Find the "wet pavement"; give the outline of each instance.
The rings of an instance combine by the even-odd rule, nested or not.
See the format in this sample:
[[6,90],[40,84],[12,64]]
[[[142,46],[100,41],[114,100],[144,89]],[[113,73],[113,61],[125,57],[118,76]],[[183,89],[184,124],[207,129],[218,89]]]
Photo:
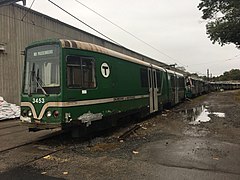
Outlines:
[[41,180],[45,179],[50,180],[60,180],[64,178],[58,178],[52,177],[45,175],[43,176],[39,170],[31,167],[26,167],[22,168],[22,167],[20,168],[15,168],[10,170],[10,171],[3,173],[1,173],[0,178],[0,179],[7,180],[12,180],[16,179],[21,180]]
[[240,145],[235,144],[226,142],[218,141],[211,139],[189,138],[182,138],[180,139],[167,139],[162,141],[158,141],[147,145],[141,148],[141,152],[135,159],[153,163],[175,167],[179,167],[183,168],[199,170],[205,170],[215,172],[222,172],[232,174],[240,175],[240,158],[239,154],[240,150]]
[[193,109],[188,109],[180,111],[186,119],[190,120],[189,124],[191,124],[196,125],[201,123],[208,122],[211,120],[211,115],[213,115],[217,117],[225,118],[225,113],[221,112],[213,112],[209,111],[208,106],[202,105],[201,106],[192,108]]
[[[134,128],[134,124],[116,129],[109,133],[88,139],[84,141],[67,137],[57,137],[53,139],[44,141],[19,148],[0,154],[0,175],[1,179],[91,179],[179,179],[193,179],[197,180],[208,179],[240,179],[240,91],[228,91],[222,92],[211,93],[181,104],[171,109],[140,122],[138,122],[139,128]],[[134,129],[128,136],[123,139],[118,139],[130,129]],[[54,148],[60,147],[64,150],[54,152]]]

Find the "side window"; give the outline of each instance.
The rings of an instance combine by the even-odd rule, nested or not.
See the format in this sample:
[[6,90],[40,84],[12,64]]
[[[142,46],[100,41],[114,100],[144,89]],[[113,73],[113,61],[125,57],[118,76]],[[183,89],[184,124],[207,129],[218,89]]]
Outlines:
[[173,74],[170,75],[171,87],[174,88],[175,88],[175,78]]
[[157,75],[156,71],[153,71],[153,82],[154,86],[152,87],[157,88]]
[[191,86],[190,78],[187,78],[186,81],[186,86]]
[[68,56],[67,59],[67,86],[71,88],[77,88],[82,86],[81,81],[81,61],[80,57],[74,56]]
[[81,60],[82,64],[81,63],[82,70],[81,68],[82,72],[82,87],[85,88],[94,88],[96,87],[95,74],[95,65],[93,60],[91,59],[82,58]]
[[180,77],[180,87],[185,88],[185,86],[184,77]]
[[67,86],[70,88],[83,88],[87,89],[94,88],[96,87],[95,72],[95,64],[93,59],[84,57],[76,56],[68,56],[67,59]]
[[160,71],[157,71],[157,86],[160,90],[161,88],[162,82],[160,81],[162,81],[160,73]]
[[140,71],[141,85],[143,87],[148,87],[149,86],[148,83],[148,73],[147,69],[145,69],[141,68]]

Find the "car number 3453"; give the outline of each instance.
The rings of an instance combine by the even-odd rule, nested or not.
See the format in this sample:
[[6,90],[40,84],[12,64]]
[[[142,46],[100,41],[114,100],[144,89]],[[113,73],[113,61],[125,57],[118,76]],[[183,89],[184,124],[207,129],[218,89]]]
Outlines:
[[45,99],[43,98],[33,98],[32,101],[33,104],[38,103],[38,104],[42,104],[45,103]]

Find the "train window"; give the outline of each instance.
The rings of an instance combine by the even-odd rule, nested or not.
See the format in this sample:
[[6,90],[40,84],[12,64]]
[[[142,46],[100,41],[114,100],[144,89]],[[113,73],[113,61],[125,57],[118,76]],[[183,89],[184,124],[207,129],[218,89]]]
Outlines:
[[83,88],[94,88],[96,87],[95,76],[95,72],[94,61],[89,59],[82,58],[82,65],[81,63],[82,71],[82,82]]
[[95,64],[93,59],[84,57],[76,56],[68,56],[67,59],[67,84],[69,88],[83,88],[85,89],[94,88],[96,87],[95,72]]
[[151,88],[152,88],[152,73],[150,69],[148,69],[148,87]]
[[140,71],[141,85],[143,87],[148,87],[148,73],[147,69],[145,69],[141,68]]
[[184,77],[180,77],[180,87],[184,88],[185,86]]
[[157,86],[160,90],[161,88],[161,80],[160,71],[157,71],[157,75],[156,73],[157,77]]
[[157,88],[157,84],[156,79],[157,78],[156,75],[156,71],[153,71],[153,87],[156,88]]
[[174,88],[175,88],[176,84],[175,83],[175,78],[173,74],[171,74],[170,77],[171,87]]

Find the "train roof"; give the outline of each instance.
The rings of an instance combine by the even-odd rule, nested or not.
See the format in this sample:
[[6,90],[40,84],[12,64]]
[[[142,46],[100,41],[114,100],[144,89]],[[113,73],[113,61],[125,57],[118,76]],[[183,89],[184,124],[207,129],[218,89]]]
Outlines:
[[218,81],[214,82],[209,82],[212,84],[229,84],[236,85],[240,85],[240,82],[228,81]]
[[104,54],[115,57],[131,62],[139,64],[146,66],[151,67],[151,64],[149,63],[138,59],[112,50],[101,46],[90,43],[82,42],[83,41],[70,40],[60,39],[60,41],[63,49],[64,48],[71,48],[80,49],[84,50],[91,51]]
[[199,81],[204,81],[202,78],[194,76],[188,76],[188,78]]
[[37,45],[42,44],[60,43],[61,47],[64,48],[69,48],[80,49],[88,51],[91,51],[99,53],[108,55],[114,57],[122,59],[126,61],[132,62],[138,64],[149,67],[152,67],[161,71],[172,73],[179,75],[179,76],[183,76],[184,75],[180,73],[173,70],[170,70],[160,66],[159,65],[144,61],[140,59],[126,55],[122,53],[109,49],[105,47],[90,43],[81,41],[64,39],[48,39],[44,41],[37,41],[29,45],[28,47],[32,47]]
[[167,72],[173,74],[180,76],[184,76],[184,74],[178,73],[178,72],[167,69],[166,70]]

